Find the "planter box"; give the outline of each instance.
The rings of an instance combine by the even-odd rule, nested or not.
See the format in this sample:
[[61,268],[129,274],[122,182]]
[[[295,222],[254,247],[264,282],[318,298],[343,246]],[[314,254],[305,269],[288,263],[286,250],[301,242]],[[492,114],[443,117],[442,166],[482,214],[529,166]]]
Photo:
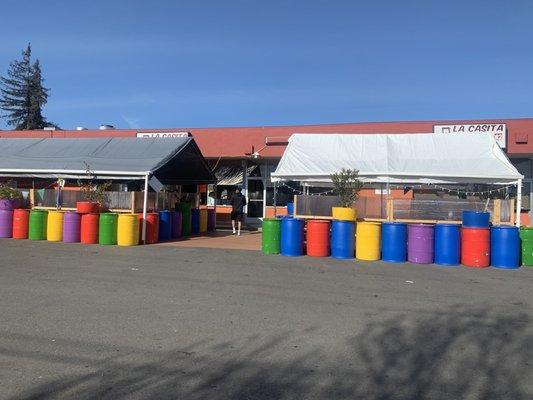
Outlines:
[[88,202],[84,201],[86,202],[77,202],[76,204],[77,212],[81,214],[85,214],[98,213],[99,211],[99,203],[92,202]]

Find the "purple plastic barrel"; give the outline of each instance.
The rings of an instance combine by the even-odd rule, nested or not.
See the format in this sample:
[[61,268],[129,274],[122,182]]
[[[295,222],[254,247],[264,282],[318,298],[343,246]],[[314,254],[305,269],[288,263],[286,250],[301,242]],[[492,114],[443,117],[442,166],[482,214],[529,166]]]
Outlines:
[[434,253],[434,226],[426,224],[408,224],[408,261],[414,263],[425,264],[429,264],[433,263]]
[[207,230],[209,232],[211,232],[215,230],[216,222],[216,213],[214,209],[208,209],[208,213]]
[[73,243],[80,242],[81,217],[81,215],[76,212],[65,212],[63,220],[63,242],[69,243]]
[[13,227],[13,211],[11,210],[0,209],[0,238],[10,238],[12,237]]
[[182,215],[181,211],[175,211],[171,213],[172,221],[171,225],[172,227],[172,232],[171,234],[172,238],[178,238],[182,236]]

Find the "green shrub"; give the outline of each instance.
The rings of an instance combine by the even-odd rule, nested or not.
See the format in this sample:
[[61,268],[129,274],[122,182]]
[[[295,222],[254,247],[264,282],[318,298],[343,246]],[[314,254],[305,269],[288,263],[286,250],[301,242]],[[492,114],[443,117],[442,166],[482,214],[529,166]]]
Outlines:
[[9,200],[20,200],[23,198],[22,194],[19,189],[12,188],[4,184],[0,184],[0,199]]
[[340,199],[340,206],[347,208],[351,208],[358,197],[359,192],[364,184],[358,179],[358,170],[346,169],[343,168],[340,172],[335,173],[330,176],[334,187],[333,191]]

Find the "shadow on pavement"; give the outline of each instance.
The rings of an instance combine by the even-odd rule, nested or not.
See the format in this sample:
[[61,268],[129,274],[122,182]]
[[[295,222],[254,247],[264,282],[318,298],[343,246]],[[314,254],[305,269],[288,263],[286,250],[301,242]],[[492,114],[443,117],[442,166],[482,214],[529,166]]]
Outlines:
[[102,353],[94,352],[94,344],[70,340],[58,341],[62,349],[60,353],[43,350],[40,342],[49,342],[48,338],[2,334],[0,343],[13,343],[6,347],[2,345],[1,354],[14,358],[22,358],[87,367],[88,373],[73,373],[31,388],[17,395],[16,399],[213,399],[423,399],[532,399],[533,374],[530,364],[533,359],[533,336],[527,314],[497,312],[487,308],[448,308],[436,313],[410,314],[370,324],[359,334],[339,344],[339,351],[327,351],[323,348],[302,346],[308,350],[293,353],[294,334],[288,333],[275,337],[251,337],[245,340],[213,344],[198,343],[188,348],[158,353],[122,346],[116,356],[110,356],[112,345],[100,346]]

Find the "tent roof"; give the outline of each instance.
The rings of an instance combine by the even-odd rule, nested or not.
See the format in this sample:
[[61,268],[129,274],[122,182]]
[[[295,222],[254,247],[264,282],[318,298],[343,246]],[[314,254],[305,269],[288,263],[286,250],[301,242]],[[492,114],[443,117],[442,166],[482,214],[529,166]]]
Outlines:
[[362,180],[368,182],[451,183],[511,183],[523,178],[500,148],[491,134],[378,134],[374,135],[360,134],[293,134],[289,140],[289,144],[276,170],[272,175],[273,181],[290,180],[318,184],[331,183],[330,175],[344,168],[357,169]]
[[216,181],[196,144],[192,138],[85,138],[68,139],[64,138],[50,138],[38,139],[0,138],[0,176],[25,177],[43,177],[86,178],[87,167],[99,177],[110,179],[141,179],[148,174],[152,174],[165,183],[208,183]]

